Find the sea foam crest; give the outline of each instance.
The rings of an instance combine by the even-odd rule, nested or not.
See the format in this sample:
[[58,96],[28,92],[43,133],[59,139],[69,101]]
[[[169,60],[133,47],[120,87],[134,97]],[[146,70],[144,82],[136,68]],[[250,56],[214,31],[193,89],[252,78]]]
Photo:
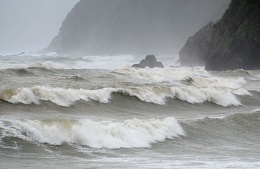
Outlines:
[[193,77],[195,78],[190,77],[189,79],[193,85],[203,88],[208,87],[220,87],[224,88],[237,89],[241,88],[242,85],[246,83],[245,79],[243,78],[230,78],[212,77]]
[[87,119],[83,120],[41,120],[43,121],[35,120],[16,120],[0,121],[0,130],[4,129],[0,137],[16,137],[36,142],[54,145],[60,145],[64,143],[70,143],[89,146],[95,148],[107,148],[112,149],[121,148],[144,147],[150,147],[152,143],[160,142],[166,139],[172,139],[179,136],[183,136],[186,134],[175,118],[171,117],[163,119],[150,119],[146,120],[134,119],[130,119],[123,122],[102,121],[98,122]]
[[[229,88],[233,89],[237,89],[241,88],[242,85],[246,83],[245,79],[243,78],[232,78],[216,77],[212,76],[203,68],[198,67],[196,68],[188,68],[182,67],[180,68],[163,68],[165,69],[157,68],[152,69],[148,68],[142,69],[132,68],[122,69],[114,71],[114,73],[122,74],[123,75],[127,75],[127,78],[131,78],[134,80],[138,80],[135,82],[140,83],[140,82],[145,83],[154,83],[167,82],[171,84],[178,84],[178,82],[187,82],[191,85],[193,85],[200,88],[215,87]],[[184,84],[180,84],[178,85],[182,85]]]
[[110,69],[108,70],[120,69],[124,68],[129,67],[135,63],[136,61],[136,57],[132,55],[117,55],[113,56],[85,56],[81,59],[87,60],[89,62],[83,61],[85,62],[78,62],[74,65],[73,66],[74,69]]
[[28,88],[14,89],[10,91],[7,91],[0,93],[0,98],[7,101],[11,103],[36,104],[40,104],[40,100],[46,101],[50,101],[58,105],[63,106],[68,106],[72,105],[75,101],[82,100],[88,101],[91,100],[97,101],[101,103],[109,103],[112,93],[117,93],[136,97],[140,100],[146,102],[163,105],[167,103],[167,98],[176,98],[193,104],[198,103],[211,102],[223,106],[230,106],[232,105],[237,106],[242,104],[238,100],[235,95],[251,95],[248,91],[244,89],[234,89],[218,87],[199,88],[195,86],[175,87],[141,87],[119,88],[104,88],[95,90],[77,89],[50,88],[48,87],[34,86],[36,87]]
[[171,82],[173,81],[186,79],[190,77],[211,77],[211,76],[205,69],[201,68],[185,68],[181,67],[183,68],[152,68],[154,69],[148,68],[140,69],[136,68],[132,68],[120,69],[113,72],[116,73],[126,75],[134,79],[141,80],[156,82]]
[[[126,67],[130,67],[134,62],[135,57],[130,55],[114,56],[95,56],[75,57],[66,57],[62,58],[62,56],[56,56],[54,52],[54,54],[55,55],[45,56],[45,61],[39,60],[41,61],[35,62],[38,60],[34,60],[34,63],[32,63],[28,66],[25,67],[31,67],[38,68],[55,69],[121,69]],[[53,59],[59,59],[58,62],[50,61]],[[120,64],[117,63],[120,61]]]
[[82,100],[89,101],[90,99],[93,100],[97,101],[101,103],[108,103],[111,96],[111,93],[116,91],[116,89],[110,88],[106,88],[95,90],[74,89],[52,88],[47,87],[35,86],[36,87],[29,88],[25,88],[17,89],[21,92],[19,92],[15,95],[12,96],[8,101],[12,103],[16,103],[31,104],[31,103],[38,104],[40,103],[40,100],[46,101],[50,101],[58,105],[63,106],[68,106],[72,105],[75,101]]

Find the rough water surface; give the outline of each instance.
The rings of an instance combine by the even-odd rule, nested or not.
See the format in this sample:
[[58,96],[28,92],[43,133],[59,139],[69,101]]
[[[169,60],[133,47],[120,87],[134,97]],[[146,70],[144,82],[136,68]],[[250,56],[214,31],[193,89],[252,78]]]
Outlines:
[[191,68],[174,66],[177,57],[157,56],[164,64],[166,68],[143,69],[131,68],[132,63],[136,63],[141,59],[130,55],[94,57],[95,56],[76,57],[58,56],[55,52],[44,56],[31,54],[0,56],[0,158],[1,168],[135,168],[260,168],[260,85],[260,71],[248,71],[242,70],[215,72],[207,71],[202,67]]

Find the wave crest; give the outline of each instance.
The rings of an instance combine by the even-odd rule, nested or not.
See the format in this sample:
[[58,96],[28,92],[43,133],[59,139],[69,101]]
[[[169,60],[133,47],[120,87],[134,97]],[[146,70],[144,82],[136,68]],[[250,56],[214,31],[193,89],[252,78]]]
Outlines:
[[133,119],[127,120],[123,122],[114,122],[108,121],[96,122],[88,119],[82,120],[41,120],[43,121],[35,120],[18,120],[0,121],[0,130],[4,130],[1,133],[1,137],[17,137],[28,141],[32,141],[54,145],[60,145],[64,143],[72,143],[82,145],[84,145],[95,148],[107,148],[111,149],[120,148],[145,147],[150,147],[152,143],[160,142],[166,139],[172,139],[176,137],[185,135],[184,131],[175,118],[171,117],[163,119],[151,119],[147,120]]
[[166,104],[168,98],[174,99],[176,98],[193,104],[198,103],[211,102],[225,107],[233,105],[236,106],[241,105],[241,104],[235,95],[251,95],[248,91],[244,89],[232,89],[228,88],[218,87],[199,88],[195,86],[175,87],[140,87],[118,88],[104,88],[95,90],[77,89],[52,88],[46,87],[36,86],[31,88],[24,88],[8,90],[0,93],[0,98],[11,103],[36,104],[40,104],[40,101],[50,101],[58,105],[63,106],[70,106],[75,102],[81,100],[88,101],[92,100],[97,101],[101,103],[109,103],[113,93],[117,93],[135,97],[142,101],[146,102],[151,103],[162,105]]

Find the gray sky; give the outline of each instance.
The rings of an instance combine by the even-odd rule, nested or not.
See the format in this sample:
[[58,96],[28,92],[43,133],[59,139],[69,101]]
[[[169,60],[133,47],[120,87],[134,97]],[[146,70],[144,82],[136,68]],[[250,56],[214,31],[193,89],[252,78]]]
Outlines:
[[71,10],[74,6],[79,0],[0,0],[0,53],[4,53],[26,51],[32,51],[39,50],[45,47],[49,44],[53,37],[57,35],[62,23],[66,16]]

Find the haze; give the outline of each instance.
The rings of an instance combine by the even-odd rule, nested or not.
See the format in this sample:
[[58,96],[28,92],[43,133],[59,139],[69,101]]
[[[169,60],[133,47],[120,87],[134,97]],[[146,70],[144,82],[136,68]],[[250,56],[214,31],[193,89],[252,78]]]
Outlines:
[[188,38],[211,21],[215,21],[220,19],[229,4],[230,0],[140,0],[83,0],[79,2],[67,16],[63,23],[59,33],[53,40],[49,46],[42,52],[46,53],[55,52],[62,55],[91,55],[95,56],[118,55],[130,54],[136,56],[142,56],[152,53],[156,55],[168,55],[177,54]]
[[47,46],[50,42],[58,33],[62,23],[68,13],[79,0],[1,0],[0,3],[0,53],[18,52],[27,51],[34,51],[39,50]]
[[[166,55],[177,54],[188,38],[209,22],[219,20],[229,4],[229,0],[164,0],[84,0],[74,6],[80,0],[0,0],[0,53],[6,53],[36,51],[47,52],[45,53],[55,52],[59,54],[74,55],[114,55],[129,54],[142,56],[149,53],[161,55]],[[68,14],[72,9],[72,13]]]

